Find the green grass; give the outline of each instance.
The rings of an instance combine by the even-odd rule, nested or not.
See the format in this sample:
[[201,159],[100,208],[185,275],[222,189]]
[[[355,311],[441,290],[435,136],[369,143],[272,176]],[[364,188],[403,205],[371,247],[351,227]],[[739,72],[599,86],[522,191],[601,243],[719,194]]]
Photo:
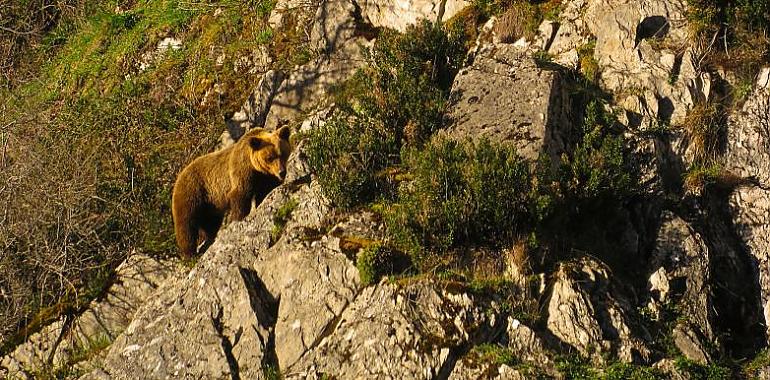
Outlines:
[[508,348],[499,344],[490,343],[486,343],[473,347],[471,354],[476,355],[480,361],[497,365],[503,365],[514,366],[518,364],[519,362],[514,353]]

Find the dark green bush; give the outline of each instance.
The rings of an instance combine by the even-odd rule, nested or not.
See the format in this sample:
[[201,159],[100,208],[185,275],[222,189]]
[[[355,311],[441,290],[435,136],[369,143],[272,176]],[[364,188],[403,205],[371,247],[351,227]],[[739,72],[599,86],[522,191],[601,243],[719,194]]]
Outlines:
[[624,149],[626,142],[624,137],[616,128],[615,117],[604,108],[604,104],[601,100],[593,99],[588,101],[583,113],[584,117],[576,131],[570,154],[562,154],[555,163],[545,153],[534,167],[532,175],[533,187],[530,210],[533,214],[532,219],[539,225],[556,221],[557,227],[566,221],[579,219],[582,214],[609,210],[635,195],[634,173]]
[[630,171],[623,152],[624,142],[623,137],[610,130],[615,122],[614,116],[607,112],[602,102],[594,100],[588,103],[582,127],[583,131],[571,157],[563,157],[562,162],[563,169],[561,182],[567,186],[566,191],[568,200],[620,198],[626,197],[631,190],[631,180]]
[[379,120],[398,142],[421,143],[440,127],[445,104],[453,79],[465,59],[464,35],[458,28],[448,30],[442,27],[437,27],[424,19],[419,25],[409,27],[405,33],[388,30],[383,31],[371,49],[365,52],[369,59],[369,64],[338,90],[337,104],[350,115]]
[[387,177],[380,173],[386,168],[398,162],[399,144],[394,135],[386,130],[378,120],[349,117],[342,113],[337,113],[322,127],[315,130],[308,139],[308,163],[315,170],[325,195],[339,207],[350,208],[371,202],[389,192],[392,187]]
[[383,31],[373,47],[367,54],[370,58],[366,67],[360,70],[349,80],[334,91],[339,110],[325,126],[312,132],[308,144],[308,162],[317,174],[324,192],[338,207],[351,208],[365,204],[392,193],[393,187],[385,170],[400,163],[400,148],[406,144],[419,145],[440,127],[445,104],[452,81],[465,56],[462,34],[457,31],[449,31],[424,21],[402,34],[391,30]]
[[356,265],[362,285],[366,286],[374,284],[380,280],[383,276],[400,273],[407,269],[409,264],[403,254],[393,250],[378,241],[358,251],[356,259]]
[[385,214],[389,229],[407,250],[422,247],[442,251],[460,245],[473,244],[503,245],[511,243],[515,233],[531,223],[530,200],[531,189],[527,165],[517,156],[513,148],[493,145],[486,141],[475,143],[464,143],[443,139],[438,139],[426,145],[423,150],[411,149],[404,152],[404,163],[413,179],[400,187],[396,201]]

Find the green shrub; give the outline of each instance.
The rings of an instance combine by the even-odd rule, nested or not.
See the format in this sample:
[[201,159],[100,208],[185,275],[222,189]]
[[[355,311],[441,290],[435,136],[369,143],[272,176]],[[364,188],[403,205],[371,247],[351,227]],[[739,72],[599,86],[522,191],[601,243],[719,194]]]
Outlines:
[[611,130],[615,120],[613,116],[606,111],[602,102],[594,100],[588,103],[583,124],[583,133],[571,157],[563,159],[565,177],[561,178],[563,183],[567,184],[569,199],[623,198],[631,191],[631,179],[623,150],[624,146],[624,141],[622,137]]
[[615,363],[608,366],[604,371],[603,379],[608,380],[663,380],[667,378],[659,369],[624,363]]
[[485,343],[474,347],[470,353],[477,356],[480,361],[497,365],[504,365],[513,366],[517,365],[519,361],[510,348],[498,344],[490,343]]
[[599,375],[597,371],[588,360],[576,355],[571,355],[556,359],[556,367],[560,374],[567,380],[594,380],[599,379]]
[[298,202],[294,199],[290,199],[278,208],[275,213],[273,217],[273,227],[271,231],[271,239],[272,243],[277,242],[283,232],[286,224],[289,220],[292,213],[298,204]]
[[464,143],[443,139],[438,139],[425,146],[423,150],[413,149],[404,151],[404,163],[413,179],[399,189],[397,199],[385,216],[389,229],[405,248],[423,247],[443,251],[459,245],[474,244],[494,244],[505,245],[512,242],[515,233],[531,222],[529,210],[530,181],[527,165],[517,156],[513,148],[493,145],[483,140],[477,143]]
[[419,25],[409,27],[404,34],[389,29],[382,32],[372,48],[365,53],[370,57],[368,66],[356,73],[354,77],[338,90],[335,99],[340,107],[351,115],[379,120],[388,131],[394,135],[397,142],[421,143],[441,126],[443,112],[452,82],[465,57],[464,36],[459,28],[448,30],[444,27],[437,27],[424,19]]
[[734,377],[733,371],[728,367],[715,363],[703,365],[681,356],[675,359],[674,364],[676,369],[687,374],[690,379],[697,380],[722,380],[733,379]]
[[336,205],[342,208],[351,208],[371,202],[389,192],[392,187],[388,178],[381,173],[384,169],[397,163],[398,159],[399,144],[394,135],[388,132],[378,120],[370,118],[366,119],[349,117],[342,113],[336,113],[325,125],[312,131],[307,141],[308,163],[318,175],[319,183],[325,195]]
[[394,273],[398,258],[396,253],[381,243],[374,243],[358,251],[356,259],[356,265],[362,285],[367,286],[374,284],[380,280],[383,276]]
[[366,204],[382,197],[389,197],[393,192],[392,182],[384,170],[399,164],[401,147],[406,144],[419,145],[441,126],[443,111],[452,81],[465,56],[462,34],[457,31],[449,31],[425,21],[416,26],[412,26],[403,34],[390,30],[384,30],[368,53],[369,63],[344,84],[335,89],[334,96],[339,109],[324,126],[310,133],[308,145],[308,163],[317,174],[324,193],[339,207],[351,208]]

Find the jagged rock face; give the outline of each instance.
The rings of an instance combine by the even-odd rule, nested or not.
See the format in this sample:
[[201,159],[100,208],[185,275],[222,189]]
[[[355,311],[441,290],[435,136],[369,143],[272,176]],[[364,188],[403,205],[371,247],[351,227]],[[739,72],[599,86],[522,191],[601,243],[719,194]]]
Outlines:
[[730,116],[728,122],[727,151],[725,155],[725,169],[729,170],[740,177],[754,177],[761,184],[766,187],[770,184],[770,68],[765,68],[759,73],[754,91],[749,95],[742,108]]
[[[309,45],[316,57],[306,64],[294,68],[277,89],[265,121],[265,128],[272,129],[285,122],[293,120],[304,113],[323,106],[330,89],[354,73],[365,61],[360,48],[371,44],[360,32],[360,28],[368,26],[360,13],[360,8],[354,0],[327,0],[319,3],[310,13],[309,26],[311,24]],[[279,24],[282,14],[295,7],[307,7],[292,1],[278,3],[271,16],[274,23]]]
[[[188,276],[165,283],[139,311],[131,324],[109,349],[102,368],[89,374],[86,378],[156,378],[175,377],[220,378],[225,377],[262,378],[264,366],[279,366],[289,379],[333,374],[338,378],[357,378],[390,374],[398,378],[429,378],[440,373],[449,373],[454,366],[457,347],[490,339],[499,332],[503,325],[493,305],[478,301],[466,293],[449,291],[428,281],[417,281],[408,285],[393,285],[383,282],[362,291],[351,251],[344,242],[381,239],[384,230],[371,213],[355,213],[328,225],[331,209],[314,181],[307,184],[306,165],[291,163],[303,157],[299,148],[290,159],[288,177],[298,180],[278,187],[245,221],[232,224],[222,230],[217,240],[201,258]],[[274,235],[272,214],[291,199],[297,202],[277,242]]]
[[549,369],[553,366],[553,362],[547,354],[548,351],[542,338],[533,329],[514,318],[508,317],[507,322],[507,327],[502,341],[519,359],[529,363],[536,363],[540,368]]
[[646,335],[634,325],[627,312],[632,309],[631,305],[612,283],[611,277],[607,268],[595,260],[586,258],[575,261],[561,264],[555,274],[555,281],[548,305],[547,327],[552,333],[564,342],[576,348],[580,353],[600,362],[604,360],[599,353],[610,352],[620,360],[626,362],[645,362],[649,359],[650,351],[646,344],[638,337]]
[[241,109],[226,121],[226,129],[221,136],[218,149],[222,149],[233,144],[250,129],[263,127],[274,96],[278,89],[284,78],[283,74],[274,70],[270,70],[264,74],[257,86],[252,92],[242,106]]
[[406,30],[409,25],[414,25],[421,19],[427,19],[431,21],[445,21],[449,19],[471,3],[470,1],[458,0],[446,0],[442,7],[442,0],[358,0],[358,4],[364,17],[375,27],[385,27],[395,29],[402,32]]
[[765,326],[770,326],[770,69],[764,69],[759,75],[755,90],[749,97],[740,112],[731,116],[728,123],[727,150],[724,161],[725,169],[741,177],[750,179],[748,184],[735,190],[729,200],[733,223],[740,237],[755,261],[755,270],[761,290],[761,296],[764,309]]
[[473,64],[459,72],[452,87],[448,110],[447,131],[451,138],[466,139],[486,138],[494,142],[502,142],[514,145],[521,156],[534,163],[543,151],[555,158],[564,151],[569,130],[569,97],[564,88],[564,81],[558,72],[539,68],[528,51],[510,44],[490,44],[485,46],[476,54]]
[[699,63],[701,47],[690,42],[687,29],[686,14],[687,6],[684,0],[658,0],[638,2],[631,2],[620,0],[574,0],[567,3],[558,23],[547,21],[540,29],[540,35],[533,43],[555,56],[555,62],[570,67],[577,67],[580,61],[575,49],[590,43],[590,36],[595,36],[595,48],[594,57],[599,65],[600,81],[603,88],[614,94],[618,106],[628,110],[621,120],[628,126],[645,128],[658,123],[681,124],[689,110],[698,102],[708,99],[711,92],[711,79],[709,75],[700,71]]
[[319,378],[324,374],[343,379],[370,378],[428,379],[446,375],[454,365],[455,348],[464,343],[482,341],[495,333],[495,327],[500,324],[494,312],[490,313],[466,293],[454,293],[432,284],[419,282],[403,286],[382,282],[376,286],[366,288],[344,312],[331,333],[311,352],[290,368],[288,379]]
[[100,339],[113,340],[128,326],[137,310],[162,283],[169,279],[178,279],[184,276],[185,270],[177,260],[162,262],[141,254],[133,254],[116,269],[115,281],[101,300],[95,301],[84,313],[69,321],[62,319],[46,327],[41,331],[33,335],[23,344],[19,346],[11,353],[0,360],[0,377],[18,378],[33,378],[27,372],[46,367],[48,363],[56,366],[66,364],[78,350],[91,348],[95,341]]
[[689,358],[705,364],[712,357],[704,348],[706,344],[717,346],[716,338],[713,331],[712,323],[714,306],[711,297],[712,292],[710,288],[711,276],[710,252],[702,238],[687,222],[669,212],[664,212],[655,247],[650,260],[650,278],[648,285],[652,302],[648,305],[655,314],[666,304],[676,304],[681,309],[681,313],[687,320],[679,322],[675,328],[674,341],[678,348]]
[[256,275],[244,265],[245,258],[257,247],[239,245],[218,240],[200,260],[201,264],[192,270],[185,279],[166,283],[140,310],[125,332],[110,347],[103,369],[90,376],[105,375],[116,379],[184,377],[221,378],[240,375],[246,378],[261,378],[261,366],[268,352],[267,343],[271,334],[272,316],[270,309],[273,302]]

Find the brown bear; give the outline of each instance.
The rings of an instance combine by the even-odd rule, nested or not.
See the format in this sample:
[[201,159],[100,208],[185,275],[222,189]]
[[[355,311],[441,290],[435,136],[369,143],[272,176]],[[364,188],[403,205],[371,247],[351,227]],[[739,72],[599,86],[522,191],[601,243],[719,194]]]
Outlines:
[[286,171],[286,162],[290,153],[289,128],[285,126],[272,133],[260,128],[254,129],[243,135],[238,142],[222,150],[204,155],[196,159],[181,171],[174,186],[172,197],[172,212],[177,242],[183,258],[188,259],[197,253],[200,238],[204,239],[204,249],[213,242],[228,210],[231,220],[242,220],[250,212],[252,200],[261,202],[268,193],[283,181]]

